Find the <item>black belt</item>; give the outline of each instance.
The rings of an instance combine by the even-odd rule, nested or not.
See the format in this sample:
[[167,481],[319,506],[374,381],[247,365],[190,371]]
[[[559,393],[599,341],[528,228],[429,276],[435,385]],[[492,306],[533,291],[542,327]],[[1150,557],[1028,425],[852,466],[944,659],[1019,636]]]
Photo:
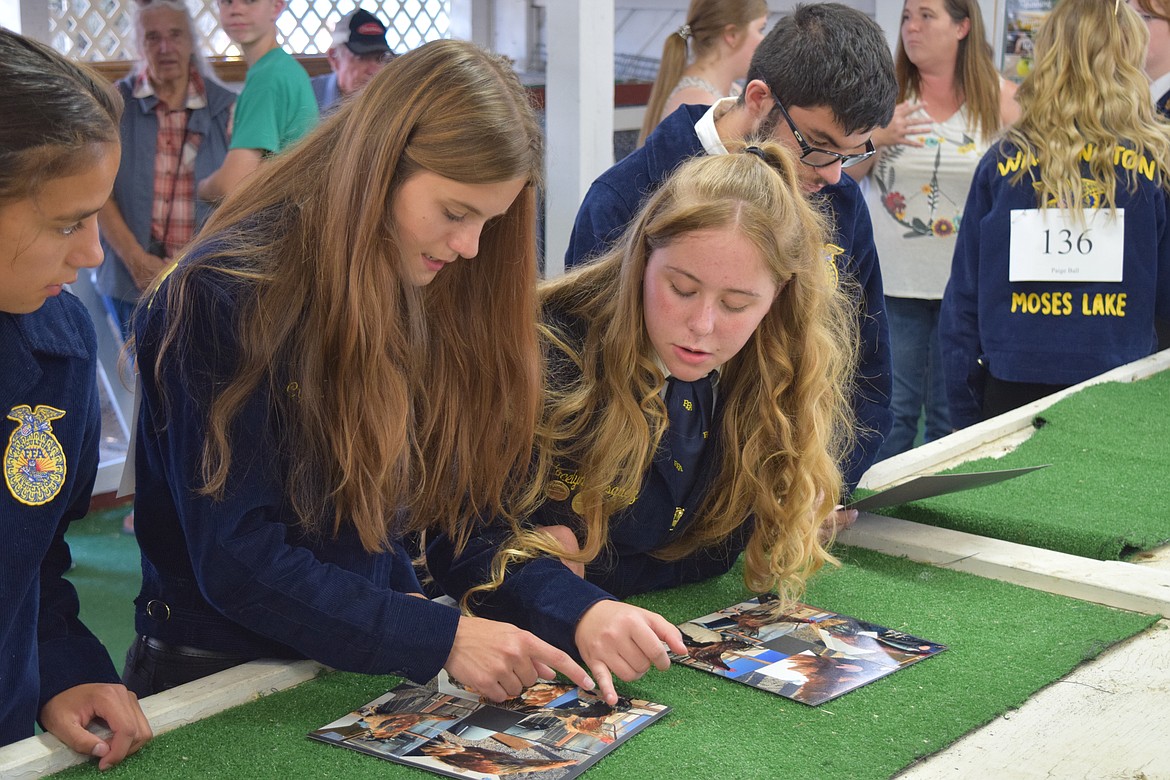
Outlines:
[[237,660],[242,663],[253,659],[249,656],[233,653],[210,650],[202,648],[172,644],[153,637],[141,636],[140,640],[150,649],[158,652],[184,655],[189,657],[213,660]]

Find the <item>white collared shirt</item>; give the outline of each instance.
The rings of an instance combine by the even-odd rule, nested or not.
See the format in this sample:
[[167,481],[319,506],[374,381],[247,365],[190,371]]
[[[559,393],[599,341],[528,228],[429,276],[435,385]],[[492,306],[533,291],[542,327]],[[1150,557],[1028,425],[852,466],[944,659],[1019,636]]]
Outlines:
[[[197,78],[197,71],[192,67],[190,71],[186,101],[184,108],[191,110],[203,109],[208,105],[205,91],[201,77]],[[149,78],[142,72],[135,80],[132,91],[132,97],[139,99],[155,96],[155,91]],[[179,109],[167,107],[173,110]]]
[[[712,376],[713,401],[717,401],[718,396],[719,380],[722,366],[718,366],[713,370],[714,376]],[[655,350],[653,356],[655,364],[659,369],[668,381],[672,376],[662,359]],[[668,386],[665,382],[659,392],[659,395],[664,401]]]
[[695,131],[707,155],[719,155],[728,153],[716,129],[715,122],[736,105],[737,97],[728,97],[717,101],[700,119],[695,125]]
[[1150,91],[1152,100],[1156,103],[1160,98],[1170,90],[1170,71],[1157,79],[1153,80],[1150,85]]

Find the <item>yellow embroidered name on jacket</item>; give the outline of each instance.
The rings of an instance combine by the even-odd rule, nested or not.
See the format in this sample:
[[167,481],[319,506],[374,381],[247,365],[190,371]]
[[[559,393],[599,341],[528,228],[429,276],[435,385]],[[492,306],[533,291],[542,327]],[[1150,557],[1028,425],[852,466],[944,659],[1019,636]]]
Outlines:
[[[578,472],[569,472],[556,465],[553,470],[554,479],[546,486],[546,496],[555,501],[564,501],[583,484],[584,479]],[[632,505],[639,497],[625,492],[620,493],[612,486],[605,491],[607,496],[620,498]]]
[[[1069,291],[1053,291],[1040,293],[1026,293],[1012,292],[1011,297],[1011,313],[1038,315],[1063,316],[1078,314],[1085,316],[1103,316],[1126,317],[1125,308],[1127,301],[1127,293],[1081,293],[1074,299],[1074,293]],[[1079,303],[1079,307],[1074,307],[1074,302]]]
[[[1146,177],[1149,181],[1154,181],[1156,173],[1156,163],[1143,155],[1138,155],[1134,150],[1118,145],[1114,147],[1114,165],[1119,166],[1126,170],[1137,170],[1138,174]],[[1006,177],[1020,171],[1025,165],[1025,152],[1017,151],[1015,155],[1004,160],[1000,160],[997,165],[1000,177]],[[1088,161],[1096,155],[1096,147],[1092,144],[1087,144],[1081,154],[1083,160]],[[1035,156],[1027,154],[1026,167],[1034,167],[1040,163]]]

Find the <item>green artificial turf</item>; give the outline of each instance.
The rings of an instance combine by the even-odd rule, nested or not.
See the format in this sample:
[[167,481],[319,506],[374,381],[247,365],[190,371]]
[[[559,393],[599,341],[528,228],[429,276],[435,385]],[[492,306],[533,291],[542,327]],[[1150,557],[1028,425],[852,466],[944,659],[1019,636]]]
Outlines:
[[78,591],[81,606],[80,617],[86,625],[106,646],[117,670],[121,672],[127,651],[135,636],[133,599],[138,595],[141,582],[140,552],[134,536],[122,532],[122,520],[132,508],[128,505],[92,513],[72,524],[66,534],[74,564],[67,576]]
[[[1149,627],[1156,618],[1111,609],[958,572],[929,567],[859,549],[843,549],[844,568],[825,570],[812,581],[805,601],[817,606],[880,623],[950,646],[948,650],[815,709],[686,667],[651,673],[639,682],[618,686],[624,694],[669,704],[674,710],[587,771],[587,778],[735,778],[739,780],[786,778],[885,778],[1026,700],[1032,694],[1116,642]],[[396,678],[334,673],[158,737],[140,753],[105,775],[109,778],[167,780],[182,778],[424,778],[425,772],[305,739],[307,733],[373,699],[397,683]],[[731,605],[747,595],[737,570],[706,583],[640,597],[634,601],[679,622]],[[60,777],[96,777],[96,767],[89,765],[65,771]]]
[[942,473],[963,473],[1050,463],[1052,467],[995,485],[878,510],[880,514],[1102,560],[1119,560],[1170,542],[1170,395],[1170,371],[1134,383],[1107,383],[1086,388],[1043,411],[1036,419],[1037,431],[1025,442],[1003,458],[974,460]]

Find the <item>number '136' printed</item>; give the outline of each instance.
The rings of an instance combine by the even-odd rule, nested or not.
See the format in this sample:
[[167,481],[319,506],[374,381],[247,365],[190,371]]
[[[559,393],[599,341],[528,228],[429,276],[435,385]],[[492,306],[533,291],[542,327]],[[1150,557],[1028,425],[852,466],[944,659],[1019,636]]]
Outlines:
[[1009,282],[1043,281],[1122,282],[1124,250],[1124,209],[1117,209],[1115,215],[1100,209],[1083,210],[1083,222],[1076,219],[1062,209],[1017,209],[1011,211]]

